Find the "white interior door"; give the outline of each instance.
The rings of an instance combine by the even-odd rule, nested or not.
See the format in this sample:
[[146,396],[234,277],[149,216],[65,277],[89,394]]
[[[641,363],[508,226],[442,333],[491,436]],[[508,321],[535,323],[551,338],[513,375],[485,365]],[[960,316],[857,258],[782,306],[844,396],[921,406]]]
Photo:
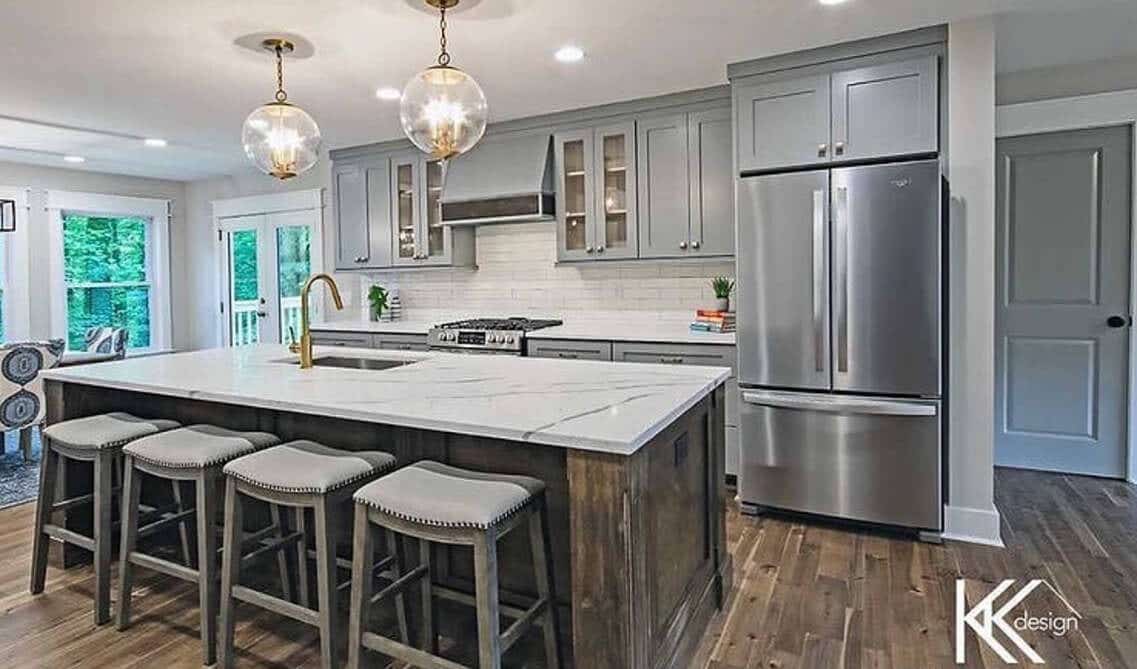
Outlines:
[[[226,297],[222,309],[226,345],[239,346],[261,343],[290,343],[300,336],[300,293],[302,285],[312,273],[312,259],[318,257],[318,249],[314,245],[318,216],[312,210],[235,217],[223,219],[220,234],[225,259],[222,268]],[[314,294],[312,301],[312,314],[317,314],[320,301]]]
[[1130,128],[1116,127],[1007,138],[998,141],[996,356],[996,463],[1000,465],[1122,478],[1126,469],[1129,333],[1132,162]]

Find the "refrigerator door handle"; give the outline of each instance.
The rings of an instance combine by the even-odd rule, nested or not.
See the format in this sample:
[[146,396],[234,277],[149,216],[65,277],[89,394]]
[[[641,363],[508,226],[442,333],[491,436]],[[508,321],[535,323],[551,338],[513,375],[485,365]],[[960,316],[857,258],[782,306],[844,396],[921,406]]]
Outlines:
[[836,348],[837,358],[836,368],[838,373],[847,373],[849,365],[848,354],[848,278],[849,235],[848,230],[849,194],[847,186],[837,186],[834,191],[835,204],[834,221],[836,236],[835,265]]
[[840,397],[820,397],[765,391],[743,391],[741,396],[744,403],[771,407],[833,413],[928,417],[937,416],[937,406],[932,403],[920,403],[879,399],[864,399]]
[[815,366],[816,371],[821,372],[825,371],[825,342],[826,334],[823,330],[825,301],[825,275],[827,261],[825,255],[826,199],[826,193],[822,190],[813,190],[812,272],[812,308]]

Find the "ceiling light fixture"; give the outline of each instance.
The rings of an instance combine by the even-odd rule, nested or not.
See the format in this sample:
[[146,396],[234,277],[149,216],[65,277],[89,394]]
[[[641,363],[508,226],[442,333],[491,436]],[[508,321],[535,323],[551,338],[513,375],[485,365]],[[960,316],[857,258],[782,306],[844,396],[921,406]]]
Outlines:
[[262,171],[280,180],[287,180],[305,172],[316,164],[321,140],[319,128],[313,118],[302,109],[288,102],[283,83],[283,54],[292,52],[295,48],[293,42],[280,38],[272,38],[262,41],[262,47],[276,55],[277,88],[274,100],[256,109],[246,118],[242,130],[242,142],[247,157]]
[[77,164],[86,162],[86,159],[84,157],[76,155],[67,155],[62,158],[65,162]]
[[436,159],[445,161],[472,149],[484,134],[488,116],[488,107],[484,93],[476,81],[463,71],[450,65],[451,57],[447,51],[446,22],[446,11],[456,6],[460,0],[425,0],[426,4],[440,11],[440,51],[436,64],[415,75],[407,82],[401,97],[400,118],[405,134],[416,146]]
[[389,101],[399,100],[403,94],[399,89],[392,87],[380,87],[376,92],[376,97],[382,100]]
[[158,148],[163,148],[168,146],[168,142],[164,139],[158,138],[144,138],[144,144],[149,147]]
[[562,47],[556,51],[554,55],[557,60],[563,63],[571,63],[578,62],[584,58],[585,53],[580,47],[569,45]]

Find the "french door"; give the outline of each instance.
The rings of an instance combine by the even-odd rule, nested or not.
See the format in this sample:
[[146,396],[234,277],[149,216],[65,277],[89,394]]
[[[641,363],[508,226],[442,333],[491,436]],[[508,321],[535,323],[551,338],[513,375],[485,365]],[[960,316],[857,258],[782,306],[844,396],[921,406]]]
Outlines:
[[[226,346],[240,346],[259,343],[291,343],[300,337],[300,290],[312,272],[312,259],[319,256],[313,250],[313,240],[319,220],[317,211],[302,211],[233,217],[222,219],[219,235],[224,259],[221,265],[224,296],[221,308]],[[314,294],[311,305],[313,316],[317,311],[320,301]]]

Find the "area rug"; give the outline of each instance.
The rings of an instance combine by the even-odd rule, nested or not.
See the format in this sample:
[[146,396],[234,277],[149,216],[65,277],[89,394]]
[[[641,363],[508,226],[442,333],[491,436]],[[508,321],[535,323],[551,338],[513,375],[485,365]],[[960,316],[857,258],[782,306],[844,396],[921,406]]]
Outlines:
[[35,498],[38,490],[38,477],[41,447],[39,434],[37,430],[33,435],[32,444],[33,448],[31,460],[25,462],[19,442],[18,433],[10,432],[3,435],[4,454],[0,462],[0,509],[26,502]]

